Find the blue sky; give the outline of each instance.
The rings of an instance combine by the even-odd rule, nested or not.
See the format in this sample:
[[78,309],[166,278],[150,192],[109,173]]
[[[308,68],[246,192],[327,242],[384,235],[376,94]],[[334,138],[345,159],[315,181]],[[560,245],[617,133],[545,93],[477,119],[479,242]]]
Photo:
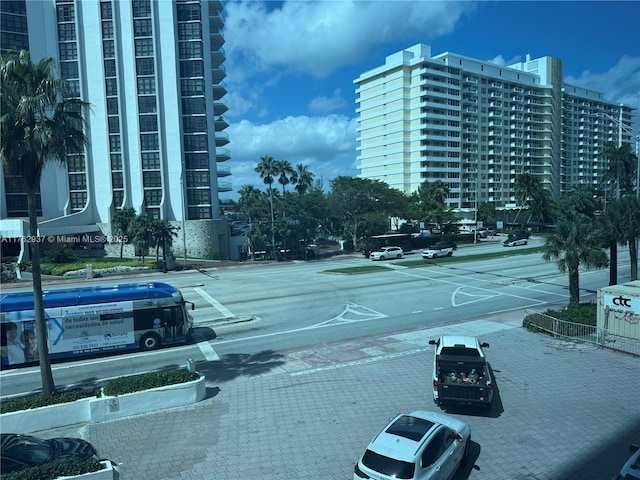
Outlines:
[[[418,43],[431,44],[433,56],[447,51],[504,65],[524,60],[527,53],[534,57],[551,56],[563,59],[565,82],[607,92],[607,99],[640,108],[640,1],[481,1],[465,2],[381,0],[367,1],[325,0],[265,1],[224,1],[227,97],[230,144],[233,192],[222,194],[222,198],[237,199],[237,189],[246,184],[265,187],[254,170],[262,155],[304,164],[327,186],[329,181],[339,175],[357,175],[355,141],[355,86],[353,82],[361,73],[384,64],[386,56]],[[640,125],[640,112],[636,112],[636,134]]]

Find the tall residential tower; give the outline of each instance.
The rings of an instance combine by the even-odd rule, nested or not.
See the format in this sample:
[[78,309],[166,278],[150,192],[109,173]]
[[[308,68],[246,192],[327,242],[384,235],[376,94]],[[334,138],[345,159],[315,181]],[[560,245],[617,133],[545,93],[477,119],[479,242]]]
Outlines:
[[470,218],[479,204],[492,201],[498,209],[515,208],[518,202],[514,190],[515,177],[524,173],[531,173],[556,196],[581,184],[598,185],[607,166],[602,154],[606,143],[632,143],[632,137],[620,125],[631,126],[632,108],[605,100],[604,93],[564,84],[562,60],[545,56],[505,67],[449,52],[433,56],[429,45],[419,44],[386,57],[385,65],[364,73],[355,80],[358,106],[357,146],[360,177],[380,180],[406,193],[413,193],[422,182],[440,180],[449,186],[450,195],[446,202],[462,217]]
[[[228,225],[219,212],[218,192],[231,190],[230,183],[220,180],[231,172],[223,163],[231,157],[225,146],[230,140],[224,130],[229,126],[223,115],[227,109],[221,98],[225,96],[222,6],[221,0],[42,0],[3,2],[2,49],[15,45],[24,49],[24,35],[6,31],[16,25],[28,33],[28,47],[34,62],[46,56],[57,60],[61,75],[69,85],[69,96],[78,97],[92,104],[87,120],[88,147],[82,154],[70,157],[66,168],[50,166],[43,173],[41,185],[42,220],[40,226],[42,235],[71,234],[93,231],[110,232],[109,222],[113,213],[124,207],[132,207],[138,212],[169,221],[181,228],[173,249],[179,257],[185,244],[189,256],[200,258],[226,258],[228,254]],[[25,216],[26,202],[9,196],[19,186],[15,179],[4,178],[6,196],[2,195],[1,218]],[[13,21],[6,21],[9,7]]]

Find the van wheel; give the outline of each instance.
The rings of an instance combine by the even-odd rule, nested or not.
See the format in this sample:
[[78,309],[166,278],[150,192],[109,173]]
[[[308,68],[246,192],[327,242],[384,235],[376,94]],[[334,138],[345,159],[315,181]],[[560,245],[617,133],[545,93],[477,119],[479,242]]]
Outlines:
[[143,336],[140,340],[140,349],[144,351],[154,350],[160,347],[161,343],[161,339],[158,334],[152,333],[148,333]]
[[450,252],[446,255],[450,257],[452,256],[452,252]]

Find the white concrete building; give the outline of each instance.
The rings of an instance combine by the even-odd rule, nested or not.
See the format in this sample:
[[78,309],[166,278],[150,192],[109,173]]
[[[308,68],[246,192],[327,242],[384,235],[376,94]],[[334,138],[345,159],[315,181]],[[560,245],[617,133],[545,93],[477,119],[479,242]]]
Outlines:
[[556,196],[578,184],[598,185],[606,165],[601,154],[606,143],[632,142],[632,138],[611,117],[630,127],[632,119],[632,108],[605,101],[603,93],[563,84],[563,65],[560,59],[549,57],[533,59],[506,67],[448,52],[433,56],[429,45],[419,44],[386,57],[384,65],[364,73],[355,80],[358,106],[357,144],[359,177],[383,181],[408,194],[416,191],[422,182],[440,180],[448,185],[451,194],[446,203],[463,217],[470,218],[478,203],[493,202],[497,209],[515,208],[517,203],[513,188],[516,177],[525,172],[533,174]]
[[[26,29],[29,49],[34,61],[47,56],[57,60],[61,75],[71,87],[70,96],[76,96],[92,104],[87,121],[88,147],[81,154],[69,157],[67,168],[49,166],[42,174],[40,235],[75,234],[92,231],[111,233],[109,222],[115,210],[128,207],[171,222],[181,228],[173,250],[180,257],[186,244],[188,256],[198,258],[228,258],[228,222],[220,216],[218,193],[231,190],[231,183],[219,180],[232,172],[222,163],[229,159],[227,123],[223,115],[227,109],[221,98],[225,96],[222,6],[221,0],[52,0],[26,1],[3,2],[3,51],[13,44],[23,48],[25,35],[16,31]],[[2,176],[0,180],[4,186],[0,201],[0,218],[5,219],[26,217],[26,197],[20,190],[19,179]]]

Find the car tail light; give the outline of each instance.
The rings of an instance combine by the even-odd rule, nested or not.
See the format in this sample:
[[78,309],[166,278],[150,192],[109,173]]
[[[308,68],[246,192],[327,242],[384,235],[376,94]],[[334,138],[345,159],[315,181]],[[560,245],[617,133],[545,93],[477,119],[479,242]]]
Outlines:
[[492,384],[490,383],[487,384],[487,389],[490,390],[494,389],[493,388]]
[[438,387],[438,383],[437,379],[434,379],[433,382],[433,387],[436,388]]
[[354,468],[354,474],[360,478],[366,479],[370,479],[370,477],[365,473],[361,471],[358,465],[357,463]]

